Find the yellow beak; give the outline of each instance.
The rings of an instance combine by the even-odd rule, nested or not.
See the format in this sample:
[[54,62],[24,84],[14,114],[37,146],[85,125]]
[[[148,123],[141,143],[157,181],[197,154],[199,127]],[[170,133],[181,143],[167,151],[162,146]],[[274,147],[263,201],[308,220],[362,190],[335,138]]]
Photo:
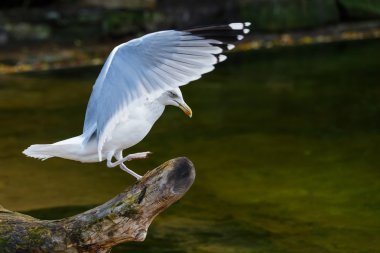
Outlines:
[[182,109],[185,114],[191,118],[192,116],[192,109],[184,102],[182,103],[177,103],[179,104],[179,108]]

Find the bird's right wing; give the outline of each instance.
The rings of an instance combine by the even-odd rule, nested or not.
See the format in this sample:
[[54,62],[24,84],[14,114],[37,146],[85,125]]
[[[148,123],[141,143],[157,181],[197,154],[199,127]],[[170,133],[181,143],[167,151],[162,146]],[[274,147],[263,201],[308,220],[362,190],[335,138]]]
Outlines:
[[98,142],[98,148],[99,160],[103,145],[117,123],[133,108],[132,104],[148,99],[155,99],[164,92],[183,85],[200,78],[202,74],[212,71],[215,64],[226,59],[222,52],[234,48],[233,42],[243,39],[243,35],[249,32],[248,27],[251,23],[234,23],[227,25],[206,27],[182,31],[171,30],[152,33],[117,46],[111,53],[103,67],[93,89],[87,109],[84,127],[84,136],[87,141],[95,132]]

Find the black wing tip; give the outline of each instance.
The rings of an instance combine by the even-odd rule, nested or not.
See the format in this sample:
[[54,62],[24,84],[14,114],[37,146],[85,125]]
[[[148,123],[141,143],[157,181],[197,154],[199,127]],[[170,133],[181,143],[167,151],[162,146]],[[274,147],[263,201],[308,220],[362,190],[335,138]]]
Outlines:
[[189,32],[194,32],[208,30],[223,30],[227,29],[238,30],[248,29],[248,27],[250,27],[252,23],[250,22],[231,22],[233,23],[218,25],[210,25],[195,27],[189,29],[183,30]]
[[185,30],[191,34],[201,38],[215,40],[224,44],[222,45],[217,45],[225,51],[231,50],[235,47],[232,43],[243,40],[244,38],[250,31],[249,27],[251,26],[251,22],[235,22],[224,25],[208,26],[191,29]]
[[[219,53],[214,54],[217,63],[224,62],[227,58],[227,56],[221,53],[234,49],[235,47],[234,43],[243,40],[244,38],[250,31],[248,27],[252,26],[250,22],[236,22],[223,25],[206,26],[185,30],[186,34],[184,38],[188,36],[196,36],[200,40],[207,40],[210,45],[221,48],[223,50]],[[192,37],[188,40],[199,40]]]

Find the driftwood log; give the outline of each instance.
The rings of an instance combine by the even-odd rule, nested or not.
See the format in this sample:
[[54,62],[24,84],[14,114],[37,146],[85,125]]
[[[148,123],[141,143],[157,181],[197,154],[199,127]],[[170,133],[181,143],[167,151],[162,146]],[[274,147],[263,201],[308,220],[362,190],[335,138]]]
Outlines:
[[40,220],[30,216],[7,210],[0,206],[0,253],[6,253],[106,253],[110,252],[113,246],[127,241],[144,241],[148,228],[155,216],[182,197],[191,186],[195,178],[195,170],[191,162],[186,158],[176,158],[161,165],[157,168],[149,172],[138,182],[107,202],[97,207],[75,216],[58,220]]

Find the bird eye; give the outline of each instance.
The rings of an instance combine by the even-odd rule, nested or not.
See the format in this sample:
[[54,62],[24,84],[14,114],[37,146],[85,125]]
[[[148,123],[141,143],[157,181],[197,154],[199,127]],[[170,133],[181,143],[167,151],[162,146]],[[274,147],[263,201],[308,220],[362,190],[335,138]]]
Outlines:
[[173,98],[178,96],[173,92],[169,91],[169,96]]

